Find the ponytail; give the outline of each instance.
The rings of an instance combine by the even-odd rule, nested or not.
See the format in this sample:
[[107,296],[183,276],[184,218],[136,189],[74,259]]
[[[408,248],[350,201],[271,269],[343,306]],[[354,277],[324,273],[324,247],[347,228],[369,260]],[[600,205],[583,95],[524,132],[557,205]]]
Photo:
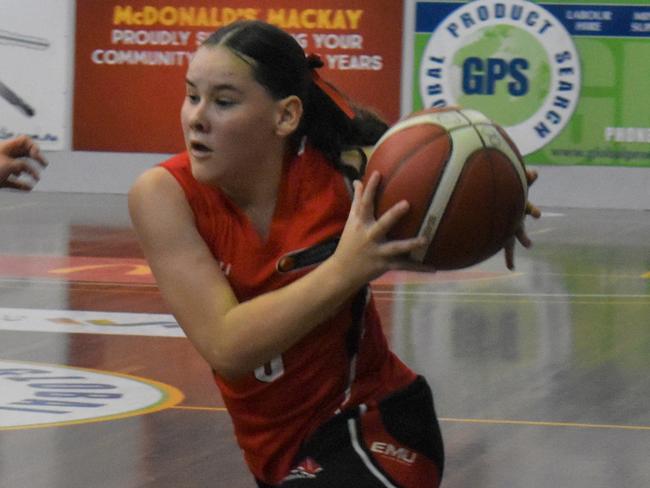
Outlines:
[[[374,145],[388,129],[388,125],[378,115],[367,109],[353,104],[333,85],[321,78],[316,70],[324,65],[318,55],[308,55],[307,64],[312,74],[312,81],[307,97],[302,127],[298,131],[298,136],[306,136],[308,141],[315,147],[325,154],[328,159],[341,171],[349,177],[353,179],[360,177],[365,169],[366,157],[362,147]],[[348,150],[357,150],[362,160],[361,168],[357,169],[342,162],[341,153]]]

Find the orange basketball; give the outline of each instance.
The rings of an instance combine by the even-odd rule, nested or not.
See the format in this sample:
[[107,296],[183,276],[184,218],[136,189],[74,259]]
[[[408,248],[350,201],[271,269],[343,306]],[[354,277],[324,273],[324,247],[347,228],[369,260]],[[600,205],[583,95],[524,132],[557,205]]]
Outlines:
[[525,213],[528,187],[523,160],[518,150],[502,128],[478,111],[458,108],[428,109],[412,114],[391,127],[378,142],[368,162],[365,179],[375,170],[382,175],[376,202],[376,214],[380,215],[403,198],[410,202],[410,210],[390,232],[388,238],[399,239],[424,235],[429,244],[422,252],[412,254],[411,258],[440,270],[450,270],[464,268],[481,262],[497,253],[508,239],[513,236]]

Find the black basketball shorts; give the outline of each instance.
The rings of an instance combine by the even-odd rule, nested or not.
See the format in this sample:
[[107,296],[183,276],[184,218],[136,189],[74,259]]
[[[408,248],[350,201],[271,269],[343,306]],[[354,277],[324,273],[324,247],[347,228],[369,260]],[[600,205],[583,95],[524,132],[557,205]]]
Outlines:
[[335,416],[319,428],[304,444],[296,459],[295,466],[281,484],[274,487],[258,481],[259,488],[435,488],[439,486],[444,466],[444,454],[442,438],[435,411],[432,393],[425,379],[420,376],[406,388],[395,393],[376,404],[361,405]]

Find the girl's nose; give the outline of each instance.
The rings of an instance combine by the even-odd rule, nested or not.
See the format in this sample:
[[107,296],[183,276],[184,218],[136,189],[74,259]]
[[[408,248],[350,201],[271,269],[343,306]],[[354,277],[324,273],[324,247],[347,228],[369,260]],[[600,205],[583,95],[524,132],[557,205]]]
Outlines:
[[209,124],[205,112],[206,107],[204,103],[198,103],[193,109],[189,120],[190,124],[190,128],[196,131],[200,132],[204,132],[209,130]]

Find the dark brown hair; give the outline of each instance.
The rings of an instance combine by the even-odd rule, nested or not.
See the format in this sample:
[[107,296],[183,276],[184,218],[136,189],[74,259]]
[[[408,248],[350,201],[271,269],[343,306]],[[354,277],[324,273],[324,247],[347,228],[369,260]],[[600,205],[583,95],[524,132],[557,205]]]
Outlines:
[[252,68],[255,79],[268,90],[272,97],[278,100],[291,95],[299,96],[303,104],[303,117],[299,127],[291,137],[292,149],[297,151],[303,138],[320,151],[334,164],[347,172],[349,169],[341,164],[341,151],[357,146],[373,145],[389,127],[372,111],[353,105],[355,116],[351,119],[341,109],[313,80],[313,70],[322,66],[322,62],[312,56],[308,58],[300,45],[289,33],[265,22],[253,20],[235,22],[215,32],[204,41],[203,46],[225,46],[249,64]]

